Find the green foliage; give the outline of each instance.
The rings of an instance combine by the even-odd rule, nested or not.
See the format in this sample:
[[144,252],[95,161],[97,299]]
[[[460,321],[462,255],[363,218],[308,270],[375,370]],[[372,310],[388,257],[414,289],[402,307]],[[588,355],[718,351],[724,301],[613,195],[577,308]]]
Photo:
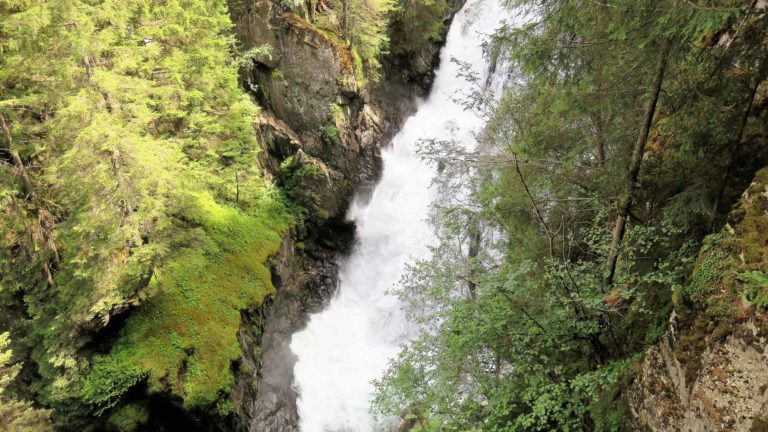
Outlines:
[[710,236],[706,240],[701,249],[694,273],[689,283],[677,287],[677,294],[689,301],[702,306],[706,306],[711,300],[714,293],[719,291],[731,281],[726,280],[733,263],[727,253],[718,248],[721,236]]
[[[725,223],[725,216],[762,163],[768,144],[762,134],[768,114],[751,106],[757,84],[767,79],[768,63],[756,53],[765,37],[765,16],[749,16],[748,5],[734,1],[720,2],[715,8],[704,2],[613,2],[520,0],[514,2],[535,20],[521,28],[501,28],[484,47],[497,66],[508,63],[519,79],[497,101],[481,91],[466,98],[465,105],[483,114],[487,123],[477,151],[465,151],[448,142],[424,141],[420,154],[443,167],[438,184],[443,198],[435,210],[437,243],[430,260],[413,264],[398,293],[426,331],[407,347],[378,384],[376,404],[383,413],[395,415],[406,409],[417,409],[440,430],[622,431],[628,429],[628,410],[622,398],[633,361],[665,332],[672,308],[692,330],[680,342],[682,353],[701,353],[707,336],[723,337],[739,315],[737,272],[741,271],[745,297],[756,300],[765,290],[764,278],[743,270],[766,273],[765,220],[764,182],[749,188],[749,202],[733,232],[706,237]],[[630,150],[641,127],[661,43],[668,39],[673,47],[645,151],[619,255],[616,277],[608,285],[603,278],[617,210],[629,180]],[[679,357],[690,376],[699,367],[697,354]],[[715,35],[741,35],[722,45]],[[454,190],[468,191],[469,195],[451,199]]]
[[90,374],[83,388],[83,400],[87,403],[95,407],[97,415],[101,415],[106,410],[116,405],[122,395],[134,386],[147,377],[147,373],[140,370],[134,365],[130,363],[121,363],[109,358],[97,360],[94,364]]
[[292,210],[301,223],[309,219],[325,220],[331,216],[329,208],[332,204],[331,200],[337,199],[336,195],[329,195],[324,188],[317,186],[324,184],[333,187],[338,187],[344,185],[344,180],[339,178],[339,174],[329,168],[319,160],[301,152],[298,156],[288,158],[281,163],[281,170],[279,182],[286,196],[292,204]]
[[395,7],[389,32],[391,44],[391,52],[394,54],[417,55],[426,44],[437,42],[445,29],[444,20],[448,13],[448,3],[444,0],[398,0]]
[[7,348],[10,343],[9,333],[0,333],[0,430],[14,432],[40,432],[53,431],[50,419],[50,411],[36,408],[30,402],[18,399],[13,397],[8,387],[18,374],[21,368],[21,364],[12,364],[12,351]]
[[330,109],[329,119],[337,126],[346,122],[346,118],[343,109],[340,105],[333,103],[335,104],[331,104]]
[[[230,365],[240,354],[236,337],[240,310],[256,305],[273,291],[266,266],[289,222],[281,195],[259,176],[252,122],[257,109],[238,86],[237,68],[257,56],[269,55],[268,47],[258,47],[235,59],[231,27],[225,1],[173,0],[158,3],[150,0],[104,1],[67,0],[46,2],[0,2],[0,302],[1,307],[23,297],[29,321],[26,341],[42,380],[34,385],[42,401],[56,408],[54,418],[63,428],[78,428],[75,417],[87,415],[83,403],[99,414],[121,402],[121,395],[139,381],[147,380],[150,392],[172,392],[192,407],[224,407],[233,381]],[[121,313],[130,315],[109,354],[96,357],[91,370],[89,353],[82,344]]]
[[391,12],[395,7],[395,0],[333,0],[333,8],[339,15],[339,23],[340,33],[343,38],[349,41],[350,48],[363,62],[366,75],[374,81],[378,80],[380,67],[379,58],[382,53],[387,51],[387,47],[389,40],[387,29]]
[[[353,65],[355,80],[361,87],[365,87],[367,85],[366,70],[366,66],[365,62],[360,54],[357,50],[353,48],[351,52],[353,60]],[[375,73],[374,75],[374,81],[375,79]]]
[[739,280],[745,284],[744,294],[746,299],[757,307],[765,309],[768,308],[768,276],[761,272],[752,270],[754,271],[745,272],[738,275]]
[[145,405],[137,403],[129,404],[121,407],[109,416],[108,423],[121,432],[131,432],[140,430],[140,427],[148,421],[149,417],[148,409]]
[[322,127],[320,131],[321,137],[328,145],[336,146],[340,145],[339,131],[334,123],[330,123]]
[[[240,325],[240,311],[260,304],[265,297],[274,294],[266,259],[278,250],[281,238],[279,233],[285,229],[287,221],[281,208],[261,207],[249,214],[243,214],[235,209],[217,204],[210,196],[202,195],[191,205],[188,215],[195,237],[192,243],[178,251],[178,256],[156,270],[149,287],[160,291],[129,317],[125,327],[108,356],[98,360],[86,383],[86,391],[92,383],[98,388],[101,381],[115,378],[103,376],[111,371],[97,367],[103,362],[109,365],[131,365],[149,376],[149,391],[154,392],[170,391],[184,398],[185,405],[191,408],[213,408],[222,395],[227,395],[234,383],[230,364],[241,356],[236,334]],[[128,389],[121,386],[118,395]],[[87,397],[89,403],[99,402]],[[131,371],[130,377],[138,376]]]
[[264,44],[266,45],[257,46],[250,49],[245,52],[239,57],[238,62],[238,67],[245,68],[250,71],[254,65],[254,61],[262,57],[271,58],[273,46]]

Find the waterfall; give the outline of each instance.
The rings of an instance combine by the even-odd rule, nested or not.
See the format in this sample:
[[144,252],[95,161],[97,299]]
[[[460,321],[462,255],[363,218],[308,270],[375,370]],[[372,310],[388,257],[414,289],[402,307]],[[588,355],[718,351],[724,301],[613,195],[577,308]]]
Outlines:
[[465,110],[453,100],[472,91],[471,84],[459,75],[462,70],[452,59],[469,65],[482,83],[487,81],[490,69],[481,49],[482,40],[496,29],[507,14],[496,0],[469,0],[455,17],[441,55],[441,60],[430,95],[418,105],[417,112],[407,120],[388,148],[382,151],[383,167],[382,178],[368,201],[354,200],[347,216],[357,224],[357,242],[350,256],[341,263],[338,292],[327,309],[311,317],[306,328],[293,336],[291,346],[298,359],[294,370],[295,386],[299,394],[298,408],[303,432],[366,432],[380,430],[370,412],[370,402],[373,391],[372,380],[380,377],[403,343],[412,335],[413,329],[406,320],[396,297],[387,293],[402,277],[406,263],[413,259],[426,258],[433,240],[433,230],[428,221],[430,207],[437,196],[431,184],[437,170],[414,155],[418,141],[425,138],[456,141],[469,148],[475,148],[475,135],[483,125],[480,118]]

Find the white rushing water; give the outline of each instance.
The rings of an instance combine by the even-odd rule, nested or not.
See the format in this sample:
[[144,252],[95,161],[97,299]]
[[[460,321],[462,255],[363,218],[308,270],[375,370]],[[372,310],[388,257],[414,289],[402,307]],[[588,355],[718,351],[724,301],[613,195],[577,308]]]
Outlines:
[[357,223],[357,242],[350,256],[341,263],[339,291],[326,310],[311,317],[307,327],[293,336],[291,348],[298,358],[294,371],[296,388],[299,392],[298,406],[302,432],[367,432],[380,430],[370,412],[371,397],[374,389],[371,382],[382,375],[391,359],[398,353],[400,345],[412,336],[413,330],[405,319],[397,299],[386,292],[397,284],[410,260],[428,257],[428,247],[433,241],[432,228],[427,221],[430,206],[436,198],[431,183],[436,174],[436,168],[426,164],[414,155],[419,139],[455,140],[468,148],[475,148],[474,134],[482,127],[482,120],[455,103],[453,99],[473,90],[468,82],[459,76],[460,68],[451,58],[468,63],[483,83],[487,79],[489,67],[482,54],[481,41],[498,27],[506,14],[496,0],[469,0],[454,19],[444,47],[432,90],[427,99],[420,102],[416,113],[408,119],[389,147],[382,151],[383,165],[382,177],[368,203],[354,201],[347,216]]

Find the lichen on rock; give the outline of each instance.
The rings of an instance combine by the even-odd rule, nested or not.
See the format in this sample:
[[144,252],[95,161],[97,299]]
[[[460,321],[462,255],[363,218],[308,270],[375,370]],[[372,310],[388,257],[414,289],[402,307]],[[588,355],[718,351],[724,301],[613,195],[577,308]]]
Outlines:
[[749,302],[768,292],[768,285],[751,288],[742,276],[748,272],[767,273],[768,264],[768,169],[762,169],[729,217],[729,223],[721,233],[712,235],[706,240],[690,281],[675,294],[677,313],[671,317],[669,328],[660,341],[646,351],[626,395],[638,426],[654,431],[764,431],[768,409],[768,336],[768,319],[764,305]]

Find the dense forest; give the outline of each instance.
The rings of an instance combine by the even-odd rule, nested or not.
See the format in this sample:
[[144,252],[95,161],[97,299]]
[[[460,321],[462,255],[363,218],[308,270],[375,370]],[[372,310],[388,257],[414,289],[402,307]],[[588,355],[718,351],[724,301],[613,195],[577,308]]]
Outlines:
[[[376,151],[408,113],[399,100],[425,94],[452,15],[464,2],[445,0],[46,0],[0,0],[0,431],[257,430],[248,411],[261,394],[242,382],[261,379],[261,339],[274,297],[289,284],[281,271],[327,276],[322,263],[345,251],[349,228],[341,222],[353,192],[376,174]],[[395,291],[423,331],[407,345],[376,384],[375,411],[401,419],[401,430],[472,431],[767,430],[765,357],[738,373],[761,388],[754,394],[732,389],[731,360],[741,351],[763,352],[768,334],[768,81],[768,5],[762,0],[507,0],[503,6],[524,18],[524,25],[489,29],[480,49],[496,69],[505,69],[510,81],[501,94],[489,92],[471,72],[464,76],[475,90],[461,97],[468,115],[480,115],[486,123],[474,152],[442,140],[422,140],[418,155],[441,168],[435,185],[444,193],[432,212],[437,242],[430,259],[415,261]],[[667,391],[650,361],[668,344],[692,402]],[[714,373],[723,382],[718,391],[698,385]],[[716,351],[739,339],[741,350]],[[690,423],[696,409],[708,420]],[[309,298],[322,290],[308,282]]]
[[[467,106],[488,118],[478,152],[460,151],[449,142],[425,142],[422,154],[443,164],[442,187],[451,192],[459,184],[472,183],[471,198],[440,203],[435,210],[440,240],[433,259],[414,263],[399,292],[428,329],[401,354],[379,386],[378,403],[384,412],[411,408],[411,419],[436,430],[637,430],[626,398],[639,371],[644,350],[661,339],[673,314],[682,330],[676,354],[690,381],[701,371],[700,359],[707,343],[725,339],[748,321],[758,326],[758,338],[764,338],[768,288],[766,272],[766,171],[756,171],[766,165],[767,28],[765,4],[757,2],[622,1],[516,1],[533,19],[521,28],[501,28],[484,48],[503,67],[509,67],[521,84],[507,91],[496,104],[480,91],[466,100]],[[730,430],[735,425],[724,422],[715,428],[683,430]],[[659,407],[669,416],[675,407]]]
[[[41,421],[50,415],[57,430],[136,429],[149,419],[149,395],[162,394],[207,417],[232,416],[233,365],[243,354],[236,334],[241,324],[241,311],[257,309],[275,291],[268,266],[288,230],[307,219],[306,202],[293,190],[297,179],[318,169],[310,163],[297,169],[285,162],[283,188],[259,164],[260,145],[253,124],[260,108],[246,90],[249,80],[238,75],[256,67],[255,57],[272,55],[270,45],[247,47],[236,41],[231,13],[248,6],[240,2],[180,0],[166,1],[8,1],[0,2],[0,124],[3,130],[0,146],[0,327],[3,331],[3,388],[11,401],[0,417],[1,430],[46,430]],[[379,54],[386,41],[389,18],[395,19],[395,3],[375,0],[311,5],[295,2],[274,4],[276,13],[293,10],[306,16],[290,15],[296,28],[311,27],[352,60],[343,71],[361,87],[379,76]],[[433,26],[441,27],[445,4],[431,2],[421,7],[433,11]],[[339,132],[331,122],[321,131],[334,144]],[[417,16],[396,20],[400,25],[413,26]],[[419,34],[422,42],[434,37],[438,30]],[[402,51],[420,41],[402,42]]]

